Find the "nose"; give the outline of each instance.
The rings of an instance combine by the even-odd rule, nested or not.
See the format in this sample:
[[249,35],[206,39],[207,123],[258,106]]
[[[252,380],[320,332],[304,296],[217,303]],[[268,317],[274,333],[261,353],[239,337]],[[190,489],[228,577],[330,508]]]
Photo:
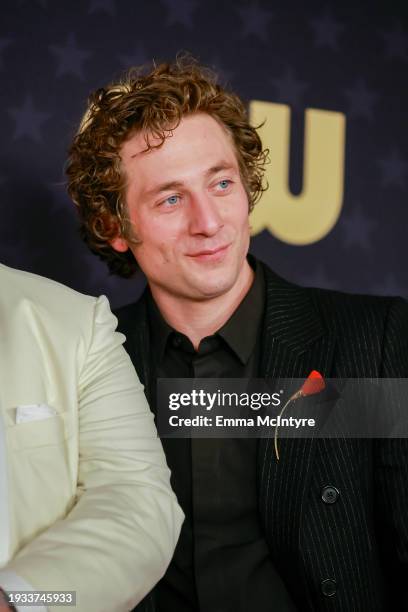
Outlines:
[[191,195],[189,210],[189,229],[191,234],[195,235],[214,236],[223,226],[223,222],[220,215],[219,202],[215,201],[209,194],[203,193]]

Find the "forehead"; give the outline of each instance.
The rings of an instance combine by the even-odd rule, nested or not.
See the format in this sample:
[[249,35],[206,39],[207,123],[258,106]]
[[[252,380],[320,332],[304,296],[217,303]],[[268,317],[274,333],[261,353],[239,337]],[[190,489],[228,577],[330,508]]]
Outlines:
[[[202,164],[207,164],[217,158],[223,159],[227,158],[232,163],[237,164],[235,149],[232,138],[227,129],[211,116],[203,113],[199,113],[183,118],[180,123],[165,140],[162,146],[146,151],[146,132],[138,132],[132,135],[123,145],[121,151],[121,159],[126,170],[158,169],[161,173],[165,173],[169,170],[178,170],[184,167],[194,167],[198,169]],[[161,139],[147,133],[150,143],[153,147],[161,143]]]

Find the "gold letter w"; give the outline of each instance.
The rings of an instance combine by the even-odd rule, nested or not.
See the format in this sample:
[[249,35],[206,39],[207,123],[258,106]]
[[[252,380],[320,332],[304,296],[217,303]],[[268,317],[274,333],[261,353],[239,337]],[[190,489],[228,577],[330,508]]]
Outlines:
[[338,220],[343,203],[344,181],[345,119],[343,113],[312,109],[305,110],[305,122],[303,188],[299,196],[294,196],[288,189],[290,126],[290,107],[283,105],[260,101],[251,101],[250,106],[251,124],[256,126],[266,121],[259,131],[264,147],[270,148],[270,162],[266,167],[265,177],[269,185],[269,189],[255,207],[251,215],[252,233],[256,234],[266,229],[284,242],[296,245],[310,244],[319,240],[328,234]]

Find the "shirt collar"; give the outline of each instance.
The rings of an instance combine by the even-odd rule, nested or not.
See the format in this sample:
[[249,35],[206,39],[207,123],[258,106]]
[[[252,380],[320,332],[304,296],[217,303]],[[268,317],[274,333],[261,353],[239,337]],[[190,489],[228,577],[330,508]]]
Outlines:
[[263,315],[265,298],[265,283],[263,271],[257,261],[251,258],[249,261],[254,270],[255,274],[253,282],[249,290],[239,305],[230,318],[217,333],[220,335],[237,356],[243,364],[246,364],[254,350],[258,335],[258,333]]
[[163,358],[168,339],[174,330],[165,320],[157,306],[151,294],[150,289],[148,289],[148,311],[150,330],[152,342],[157,363],[161,362]]
[[[236,355],[243,364],[247,363],[255,348],[258,332],[263,315],[265,299],[265,280],[262,268],[254,258],[249,256],[248,260],[255,273],[253,282],[249,290],[237,308],[228,320],[214,335],[219,335]],[[168,340],[171,334],[178,333],[165,320],[155,302],[149,289],[148,294],[148,309],[152,341],[157,363],[162,361]]]

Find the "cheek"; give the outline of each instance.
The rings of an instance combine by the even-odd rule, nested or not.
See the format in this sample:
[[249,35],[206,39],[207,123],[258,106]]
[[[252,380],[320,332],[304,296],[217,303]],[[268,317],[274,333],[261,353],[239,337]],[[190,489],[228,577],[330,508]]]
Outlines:
[[166,244],[176,243],[182,234],[183,230],[183,220],[182,215],[173,213],[174,214],[167,214],[159,215],[150,220],[149,227],[150,235],[157,243]]
[[242,203],[239,207],[239,214],[237,210],[237,224],[241,229],[242,232],[246,232],[248,230],[249,232],[249,228],[250,222],[248,212],[248,208],[246,200],[242,202]]
[[141,243],[139,250],[139,257],[142,258],[147,266],[152,265],[156,265],[163,262],[168,261],[169,257],[169,247],[168,243],[164,240],[158,240],[146,239]]
[[174,226],[174,222],[170,219],[166,219],[159,217],[157,218],[139,219],[138,235],[141,240],[140,250],[147,256],[153,257],[162,253],[171,251],[179,241],[179,233],[178,228]]
[[162,230],[164,228],[154,228],[151,235],[145,239],[140,246],[140,257],[142,257],[147,267],[154,267],[160,264],[170,264],[177,259],[177,255],[180,245],[180,240],[178,236],[171,232]]
[[160,258],[162,264],[168,264],[172,262],[173,258],[173,253],[172,244],[171,244],[163,240],[158,243],[157,250],[157,254]]
[[235,205],[236,215],[239,220],[240,225],[245,225],[249,218],[249,205],[248,196],[242,184],[237,198],[235,198]]

